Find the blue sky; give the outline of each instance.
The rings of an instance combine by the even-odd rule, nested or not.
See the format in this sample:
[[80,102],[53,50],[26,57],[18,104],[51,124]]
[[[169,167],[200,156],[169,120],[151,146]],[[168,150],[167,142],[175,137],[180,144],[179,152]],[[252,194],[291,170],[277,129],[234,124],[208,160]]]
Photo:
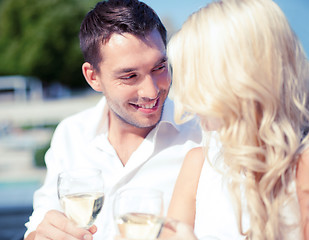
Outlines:
[[[208,3],[212,0],[142,0],[154,9],[158,14],[162,18],[168,18],[172,21],[175,28],[179,29],[184,21],[186,20],[189,15],[201,7],[206,5]],[[308,57],[309,55],[309,0],[274,0],[281,8],[286,15],[292,27],[296,33],[303,45]]]

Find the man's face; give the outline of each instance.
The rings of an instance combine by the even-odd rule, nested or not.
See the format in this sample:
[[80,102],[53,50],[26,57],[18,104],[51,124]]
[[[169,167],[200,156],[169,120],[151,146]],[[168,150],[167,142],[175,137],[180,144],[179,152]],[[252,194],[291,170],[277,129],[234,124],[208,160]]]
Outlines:
[[100,82],[102,91],[106,97],[108,105],[110,109],[110,121],[116,120],[139,128],[147,128],[155,126],[160,120],[164,103],[169,91],[171,79],[168,68],[165,46],[158,31],[154,29],[145,39],[141,39],[131,34],[113,34],[108,42],[101,47],[102,60],[99,66],[98,81]]

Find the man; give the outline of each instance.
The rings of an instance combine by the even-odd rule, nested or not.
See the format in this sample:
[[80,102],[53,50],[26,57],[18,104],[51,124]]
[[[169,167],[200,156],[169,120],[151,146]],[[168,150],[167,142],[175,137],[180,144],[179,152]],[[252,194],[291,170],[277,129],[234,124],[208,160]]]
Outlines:
[[[104,96],[97,106],[70,117],[61,122],[56,130],[49,150],[45,158],[48,170],[44,186],[36,192],[34,198],[34,212],[27,224],[28,230],[25,235],[27,240],[32,239],[95,239],[107,240],[113,239],[115,232],[112,213],[112,205],[115,192],[126,187],[142,187],[156,188],[164,192],[164,200],[166,211],[168,206],[176,179],[185,154],[192,148],[200,144],[202,138],[200,129],[195,121],[180,125],[176,125],[173,121],[173,103],[167,98],[171,82],[166,55],[166,31],[159,18],[152,9],[145,4],[136,0],[111,0],[99,2],[93,10],[89,12],[83,21],[80,32],[80,43],[85,59],[82,69],[85,78],[89,84],[95,91],[102,92]],[[57,175],[64,170],[89,167],[102,169],[105,182],[105,200],[103,208],[94,226],[88,230],[78,228],[62,214],[57,196]]]

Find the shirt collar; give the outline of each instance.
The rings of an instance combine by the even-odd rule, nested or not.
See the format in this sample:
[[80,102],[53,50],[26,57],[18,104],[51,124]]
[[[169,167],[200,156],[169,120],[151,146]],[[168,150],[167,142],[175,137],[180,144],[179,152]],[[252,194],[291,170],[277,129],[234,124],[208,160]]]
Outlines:
[[163,114],[162,115],[161,120],[158,124],[158,129],[161,125],[166,124],[168,124],[172,126],[178,131],[180,131],[180,129],[179,125],[175,123],[174,118],[174,104],[172,100],[168,98],[167,98],[164,104]]
[[102,133],[104,128],[106,124],[109,124],[105,121],[108,121],[107,114],[108,109],[107,109],[105,96],[104,98],[104,95],[95,106],[85,111],[81,120],[82,121],[84,122],[85,127],[83,130],[83,135],[85,139],[90,142],[94,140],[100,133]]

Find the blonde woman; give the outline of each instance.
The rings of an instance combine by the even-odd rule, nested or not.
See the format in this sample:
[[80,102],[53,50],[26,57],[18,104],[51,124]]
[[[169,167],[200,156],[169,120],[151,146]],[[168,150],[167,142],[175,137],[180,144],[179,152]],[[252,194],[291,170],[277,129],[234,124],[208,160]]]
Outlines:
[[[309,207],[309,160],[308,139],[306,135],[309,119],[308,99],[309,75],[308,62],[301,46],[280,8],[272,0],[222,0],[208,5],[190,16],[181,29],[170,41],[168,52],[173,74],[173,88],[176,105],[176,120],[181,122],[196,114],[200,116],[202,127],[207,131],[205,147],[192,150],[188,153],[178,179],[169,211],[169,216],[194,228],[197,238],[190,229],[184,228],[182,223],[172,222],[167,225],[177,233],[172,239],[203,239],[207,236],[212,236],[218,239],[247,239],[260,240],[309,239],[308,211]],[[221,151],[216,150],[219,144]]]

